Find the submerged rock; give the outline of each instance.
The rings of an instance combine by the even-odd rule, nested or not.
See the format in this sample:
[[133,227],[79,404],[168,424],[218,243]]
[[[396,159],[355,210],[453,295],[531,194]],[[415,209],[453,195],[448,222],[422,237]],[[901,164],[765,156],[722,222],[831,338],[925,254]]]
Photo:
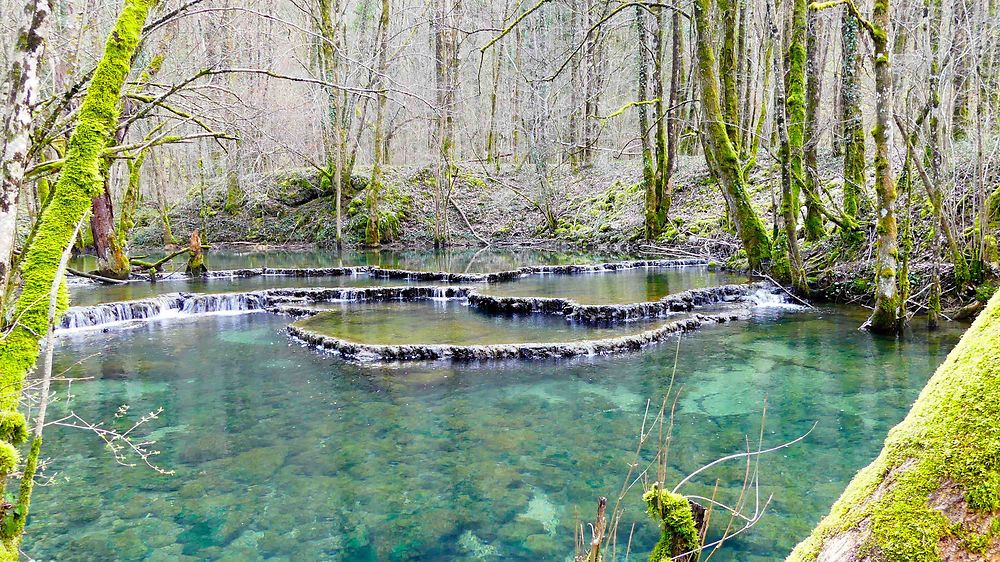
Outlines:
[[499,552],[496,546],[490,545],[486,543],[470,530],[466,530],[459,538],[459,546],[464,551],[473,559],[486,559],[499,556]]

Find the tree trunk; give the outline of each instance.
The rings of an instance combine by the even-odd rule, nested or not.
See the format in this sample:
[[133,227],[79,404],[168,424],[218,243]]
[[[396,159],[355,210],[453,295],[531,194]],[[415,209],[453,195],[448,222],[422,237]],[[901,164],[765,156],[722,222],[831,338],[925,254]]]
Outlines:
[[202,276],[206,274],[208,270],[204,258],[204,252],[199,232],[196,228],[189,237],[189,257],[185,271],[187,275],[194,276]]
[[[579,169],[581,155],[580,128],[581,88],[581,57],[578,53],[574,53],[569,61],[570,71],[570,96],[568,112],[568,124],[570,143],[570,159],[572,171],[576,173]],[[582,40],[582,35],[586,31],[581,29],[584,21],[582,17],[580,8],[581,0],[570,0],[571,18],[571,44],[576,45]]]
[[737,80],[738,70],[737,59],[738,13],[737,0],[717,0],[722,22],[723,34],[723,39],[719,55],[719,74],[721,79],[722,107],[725,120],[727,133],[734,148],[739,155],[742,151],[741,142],[743,136],[740,130],[739,99]]
[[[490,116],[485,141],[485,155],[487,163],[492,165],[495,174],[500,172],[500,158],[496,130],[499,84],[501,76],[501,66],[503,54],[503,45],[497,45],[493,54],[491,81],[490,106]],[[572,124],[570,130],[570,151],[571,159],[575,149],[575,138]]]
[[940,44],[943,19],[942,6],[942,0],[925,0],[925,5],[928,10],[928,24],[929,46],[931,60],[930,73],[928,83],[929,94],[928,105],[928,117],[927,144],[924,156],[924,164],[931,169],[932,180],[936,186],[942,162],[942,157],[940,144],[941,68],[941,53]]
[[720,182],[730,218],[734,222],[751,268],[761,269],[767,266],[770,258],[771,244],[770,238],[759,217],[750,202],[740,160],[726,129],[726,124],[720,101],[714,51],[711,39],[710,0],[694,0],[694,23],[697,30],[697,72],[701,95],[701,104],[703,116],[703,129],[706,151],[706,160]]
[[[842,54],[841,99],[843,130],[843,212],[852,219],[856,219],[861,211],[865,197],[864,191],[866,183],[865,138],[861,106],[862,102],[861,83],[862,61],[860,47],[859,21],[845,9],[842,18]],[[862,243],[860,231],[852,229],[841,229],[841,236],[845,246],[849,248],[855,248]]]
[[963,140],[967,138],[970,121],[970,95],[971,85],[974,80],[970,76],[974,71],[969,63],[969,39],[970,9],[969,0],[955,0],[953,10],[953,31],[952,52],[954,68],[953,82],[954,94],[952,109],[952,138],[956,140]]
[[435,49],[436,104],[438,109],[436,128],[436,136],[438,155],[437,170],[434,194],[434,246],[447,245],[449,236],[448,219],[448,210],[453,181],[454,117],[455,88],[457,87],[457,32],[454,28],[454,14],[459,8],[457,3],[449,8],[447,0],[436,0]]
[[[338,249],[342,243],[342,205],[344,152],[346,140],[343,133],[343,118],[339,92],[331,89],[327,93],[327,105],[325,119],[324,147],[328,170],[335,196],[335,214],[336,222],[335,239]],[[338,0],[318,0],[320,42],[319,47],[319,64],[325,79],[330,82],[337,82],[339,69],[337,56],[338,40],[337,29],[332,20],[331,13],[339,13],[340,8]]]
[[40,85],[39,71],[49,30],[50,5],[48,0],[32,0],[25,3],[26,27],[20,31],[8,79],[10,90],[6,103],[2,142],[0,146],[0,314],[4,311],[12,274],[10,270],[15,246],[18,203],[28,159],[32,106],[36,103]]
[[373,246],[379,246],[381,242],[381,236],[379,220],[379,205],[383,188],[382,165],[385,154],[384,129],[385,111],[387,99],[385,76],[387,69],[388,33],[389,21],[389,0],[382,0],[381,4],[382,8],[377,33],[377,42],[379,50],[375,84],[378,91],[376,109],[376,118],[373,133],[373,163],[371,180],[367,188],[368,222],[366,232],[366,244]]
[[[663,177],[661,183],[662,188],[661,203],[664,225],[669,218],[669,214],[672,203],[673,183],[673,175],[676,168],[680,130],[679,110],[678,106],[683,95],[684,85],[684,46],[682,22],[681,15],[677,10],[673,10],[671,23],[672,45],[671,73],[669,99],[667,106],[667,112],[661,111],[662,116],[661,120],[666,122],[665,140],[666,146],[664,163],[662,170]],[[664,50],[662,47],[657,53],[660,58],[660,66],[662,70]],[[662,8],[659,17],[663,19]],[[662,71],[659,75],[662,81]],[[660,28],[662,34],[663,23]]]
[[[117,126],[121,90],[130,70],[131,61],[152,2],[148,0],[125,0],[79,110],[76,126],[67,144],[65,162],[50,202],[41,215],[37,232],[22,261],[23,288],[15,306],[16,323],[7,329],[6,336],[0,342],[0,362],[4,367],[0,380],[5,390],[0,396],[0,416],[5,420],[0,469],[4,481],[17,467],[18,454],[13,444],[26,438],[24,418],[18,411],[24,378],[38,360],[40,339],[50,330],[48,306],[53,286],[58,283],[61,256],[72,241],[93,198],[100,194],[103,187],[98,178],[101,155]],[[0,532],[0,561],[14,561],[19,558],[19,548],[30,501],[30,485],[20,495],[13,525],[4,525]],[[66,296],[59,298],[59,313],[66,308]],[[37,458],[38,452],[34,448],[28,459]]]
[[[788,143],[788,167],[791,184],[789,203],[793,211],[793,220],[797,222],[800,206],[800,195],[807,190],[807,172],[804,167],[804,150],[807,112],[806,114],[807,5],[806,0],[791,0],[791,18],[785,58],[787,75],[785,92]],[[791,226],[793,234],[798,230],[794,221]]]
[[654,211],[654,218],[657,234],[662,233],[667,224],[670,201],[670,187],[668,183],[671,179],[671,170],[667,170],[672,163],[667,144],[667,128],[670,117],[668,113],[669,109],[665,105],[663,83],[666,20],[663,6],[654,8],[656,16],[656,32],[654,36],[653,54],[654,58],[653,63],[654,80],[653,85],[653,94],[657,101],[654,105],[655,111],[655,144],[654,197],[656,204]]
[[880,333],[897,333],[902,329],[903,319],[899,317],[900,301],[897,282],[898,249],[896,207],[897,193],[891,165],[890,152],[892,145],[892,114],[894,109],[889,42],[890,20],[890,0],[875,0],[872,20],[875,64],[876,124],[873,133],[875,144],[875,187],[878,208],[875,271],[876,280],[875,309],[868,324],[872,331]]
[[819,37],[820,27],[817,10],[810,10],[807,17],[806,80],[806,115],[804,130],[804,161],[805,181],[807,185],[806,212],[804,227],[806,238],[811,241],[818,241],[826,235],[820,208],[822,204],[820,199],[823,188],[818,176],[817,161],[820,130],[818,121],[822,94],[822,71],[819,53]]
[[130,268],[128,258],[118,238],[115,225],[113,205],[109,189],[105,178],[103,191],[92,200],[92,213],[90,223],[94,246],[98,261],[97,271],[99,275],[115,279],[124,279],[128,277]]
[[[797,237],[797,226],[798,205],[791,173],[789,129],[786,118],[787,104],[785,92],[789,82],[784,70],[783,49],[779,48],[773,50],[775,73],[778,77],[786,76],[786,81],[775,81],[775,126],[780,140],[781,176],[781,195],[776,230],[776,238],[772,255],[772,270],[777,278],[790,284],[801,292],[809,292]],[[771,35],[773,43],[780,45],[780,35],[776,19],[771,17]],[[769,13],[772,7],[769,1],[768,7]]]
[[1000,471],[997,455],[1000,444],[995,422],[1000,416],[1000,297],[998,292],[924,388],[906,418],[891,430],[880,455],[868,466],[857,473],[825,519],[814,530],[789,556],[788,562],[823,561],[859,561],[1000,560],[1000,543],[996,539],[995,515],[1000,507],[1000,497],[997,493]]
[[656,190],[653,166],[654,157],[649,138],[649,123],[647,107],[644,102],[648,99],[649,92],[648,77],[649,59],[648,55],[649,43],[645,21],[645,11],[637,5],[635,15],[635,20],[637,36],[637,61],[638,67],[636,100],[639,104],[637,108],[638,114],[638,132],[642,155],[643,182],[645,189],[645,199],[644,203],[645,211],[644,228],[646,240],[654,240],[660,233],[660,226],[657,220],[657,210],[659,206]]

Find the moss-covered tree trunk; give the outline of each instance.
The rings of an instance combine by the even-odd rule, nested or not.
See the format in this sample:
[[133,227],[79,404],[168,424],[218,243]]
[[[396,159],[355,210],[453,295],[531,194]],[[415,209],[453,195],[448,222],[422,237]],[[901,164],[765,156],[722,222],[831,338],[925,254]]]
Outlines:
[[[684,95],[684,31],[680,11],[673,10],[671,24],[671,50],[672,54],[671,63],[670,88],[666,113],[662,108],[659,112],[661,121],[665,121],[665,156],[662,169],[663,177],[661,183],[662,187],[661,204],[664,216],[664,222],[668,221],[673,195],[673,178],[677,163],[678,146],[680,135],[679,105]],[[665,48],[661,46],[657,54],[662,69]],[[662,21],[663,17],[662,8],[657,17]],[[663,33],[663,22],[660,26],[660,33]]]
[[[640,75],[640,91],[644,93],[648,91],[648,51],[652,51],[652,92],[654,111],[654,145],[650,146],[648,135],[650,128],[645,107],[640,105],[640,122],[644,154],[644,176],[646,183],[645,230],[647,239],[654,239],[662,233],[666,225],[670,202],[670,185],[673,162],[669,137],[670,117],[667,113],[663,79],[666,22],[665,13],[661,6],[653,9],[655,16],[655,29],[651,50],[647,46],[645,25],[640,30],[643,41],[639,47],[641,64]],[[671,90],[669,96],[675,100],[673,89],[677,82],[672,75],[670,84]],[[644,21],[639,19],[644,10],[637,6],[637,23]],[[674,57],[674,67],[678,64],[679,55]]]
[[1000,294],[996,295],[929,381],[905,419],[890,431],[882,451],[872,464],[858,472],[825,519],[814,530],[810,537],[798,545],[787,560],[797,562],[819,560],[904,562],[946,560],[1000,560],[1000,467],[1000,431],[996,420],[1000,420]]
[[[343,122],[341,93],[331,89],[327,93],[327,100],[324,124],[326,128],[324,142],[327,174],[330,178],[335,198],[335,242],[339,249],[342,243],[342,196],[344,185],[343,171],[346,142]],[[320,37],[318,62],[325,79],[332,83],[338,82],[338,67],[337,48],[339,47],[337,29],[330,14],[339,14],[340,6],[338,0],[318,0],[317,6],[319,13],[315,19],[318,23]]]
[[955,0],[953,4],[953,33],[951,47],[954,68],[953,79],[952,117],[951,122],[952,138],[956,140],[963,140],[968,137],[971,115],[970,107],[972,86],[975,81],[973,77],[974,71],[970,62],[973,55],[969,52],[970,46],[970,18],[972,5],[969,0]]
[[859,23],[871,36],[874,46],[875,102],[876,123],[872,133],[875,143],[875,188],[877,199],[875,270],[875,310],[865,326],[874,332],[893,334],[901,331],[905,319],[900,316],[902,305],[898,284],[899,252],[896,211],[897,191],[890,158],[892,140],[894,100],[889,39],[891,6],[889,0],[875,0],[871,21],[865,19],[851,0],[832,0],[811,4],[812,9],[821,10],[840,5],[844,5]]
[[[504,54],[503,45],[499,44],[494,47],[492,64],[491,79],[490,108],[489,122],[485,139],[485,155],[487,163],[492,165],[494,173],[500,173],[500,159],[498,137],[496,129],[498,102],[498,96],[501,74],[501,66]],[[574,113],[571,112],[570,120],[571,122],[569,135],[570,139],[569,156],[571,160],[575,157],[576,143]]]
[[141,202],[141,173],[147,154],[147,150],[143,150],[127,161],[128,175],[126,187],[122,199],[120,216],[116,226],[116,235],[123,248],[127,246],[127,239],[135,225],[137,211]]
[[[943,13],[941,0],[925,0],[925,7],[929,12],[928,33],[932,60],[929,79],[928,138],[924,161],[924,166],[930,170],[924,182],[936,221],[935,244],[938,236],[943,235],[947,243],[948,251],[954,266],[954,277],[959,284],[966,285],[970,280],[970,272],[969,265],[950,216],[943,209],[944,195],[939,182],[942,157],[940,142],[941,70],[941,52],[940,44]],[[938,255],[936,251],[935,262]]]
[[208,270],[205,261],[204,252],[199,230],[195,229],[190,236],[188,250],[189,255],[187,264],[185,270],[186,274],[190,276],[204,276]]
[[383,172],[382,168],[386,149],[384,126],[387,97],[385,76],[387,68],[388,35],[389,19],[389,0],[381,0],[381,13],[377,31],[378,59],[375,75],[378,77],[375,83],[378,91],[377,95],[376,116],[373,134],[373,160],[372,175],[367,190],[367,199],[368,221],[366,232],[366,244],[377,247],[381,243],[379,213],[379,205],[383,189]]
[[763,269],[769,264],[771,251],[771,240],[749,198],[741,162],[727,131],[725,117],[721,107],[714,49],[712,45],[710,12],[711,0],[694,0],[694,22],[698,36],[696,49],[697,63],[697,76],[701,96],[704,142],[706,149],[706,160],[720,182],[730,218],[734,223],[752,269]]
[[790,204],[793,210],[791,227],[793,235],[796,227],[794,220],[798,216],[800,205],[800,196],[806,189],[806,172],[804,168],[804,151],[806,124],[806,106],[807,6],[805,0],[791,0],[791,18],[785,53],[786,86],[785,101],[787,121],[788,152],[787,156],[789,173],[791,182]]
[[740,117],[739,112],[740,102],[737,81],[738,70],[737,55],[738,20],[739,8],[736,0],[717,0],[718,8],[722,26],[722,41],[719,51],[719,74],[721,81],[722,110],[725,120],[727,133],[738,155],[742,152],[741,143],[743,136],[740,130]]
[[[808,291],[799,245],[796,228],[798,211],[797,197],[791,175],[789,128],[786,121],[787,102],[785,92],[788,85],[789,75],[784,72],[784,62],[781,48],[772,51],[775,71],[778,76],[785,76],[785,83],[775,82],[775,127],[779,136],[781,167],[781,194],[776,225],[776,237],[772,254],[772,271],[777,278],[792,285],[801,292]],[[771,32],[772,42],[780,43],[780,35],[776,18],[772,18]],[[769,13],[773,6],[769,2],[768,7]]]
[[457,85],[458,52],[457,31],[454,20],[459,9],[458,1],[449,7],[447,0],[435,0],[434,44],[435,56],[435,74],[437,117],[435,136],[438,153],[437,171],[433,197],[434,212],[433,238],[436,247],[447,245],[450,236],[448,209],[454,177],[453,155],[455,142],[454,127],[455,98]]
[[[806,58],[806,104],[803,153],[805,176],[804,180],[807,186],[806,209],[806,216],[803,224],[806,238],[811,241],[817,241],[825,237],[825,231],[820,198],[823,188],[819,179],[817,166],[819,138],[820,134],[819,121],[820,106],[822,94],[822,71],[820,67],[818,37],[820,26],[817,11],[808,11],[807,21]],[[806,2],[802,2],[804,11]]]
[[655,218],[660,234],[665,229],[671,202],[670,185],[673,161],[670,152],[667,127],[669,118],[664,92],[663,71],[664,67],[666,18],[663,7],[656,7],[654,11],[656,15],[656,32],[653,38],[653,94],[656,100],[654,105],[655,127],[654,143],[655,147],[655,162],[654,185],[657,204],[655,211]]
[[[856,219],[862,210],[866,180],[865,135],[861,108],[862,100],[861,85],[862,59],[860,47],[860,22],[845,9],[842,18],[842,70],[840,96],[842,109],[841,116],[843,131],[843,213],[852,219]],[[846,248],[856,248],[863,242],[860,230],[852,229],[841,229],[841,238]]]
[[875,145],[875,188],[877,199],[877,228],[875,271],[875,309],[869,322],[870,330],[881,333],[897,333],[902,329],[903,319],[899,317],[900,301],[897,280],[899,256],[896,209],[897,192],[890,157],[894,102],[889,43],[890,17],[890,0],[875,0],[870,31],[874,45],[875,69],[876,122],[873,134]]
[[[941,0],[925,0],[924,6],[928,13],[928,31],[931,60],[929,83],[929,112],[928,139],[923,163],[931,169],[931,180],[936,186],[941,163],[940,140],[940,45],[941,27],[943,19]],[[936,223],[931,226],[931,279],[928,294],[927,326],[930,331],[938,328],[941,311],[941,296],[942,292],[940,268],[940,223],[942,216],[938,214]],[[940,206],[935,208],[935,213],[940,213]]]
[[[48,302],[58,274],[63,253],[72,242],[79,223],[90,207],[92,199],[103,189],[100,172],[101,153],[117,127],[121,89],[129,73],[132,58],[153,0],[125,0],[79,110],[76,126],[68,142],[65,161],[50,202],[41,214],[37,233],[26,251],[21,267],[22,289],[15,306],[15,323],[8,327],[0,343],[0,384],[4,388],[0,398],[0,425],[4,430],[0,444],[0,475],[5,481],[17,465],[18,454],[13,444],[26,436],[24,419],[18,411],[24,379],[37,360],[40,340],[49,330]],[[30,492],[18,498],[19,508],[13,524],[0,527],[0,560],[16,560],[30,500]],[[30,455],[37,457],[38,450],[34,447]],[[60,309],[67,304],[62,297]]]
[[635,14],[635,23],[637,35],[637,85],[636,96],[638,116],[638,132],[642,157],[644,191],[645,195],[644,206],[644,227],[645,237],[651,241],[661,234],[656,213],[659,204],[654,183],[654,174],[653,165],[654,157],[649,138],[649,126],[648,110],[646,103],[649,91],[649,80],[648,76],[649,58],[648,36],[645,21],[645,12],[642,7],[636,5]]

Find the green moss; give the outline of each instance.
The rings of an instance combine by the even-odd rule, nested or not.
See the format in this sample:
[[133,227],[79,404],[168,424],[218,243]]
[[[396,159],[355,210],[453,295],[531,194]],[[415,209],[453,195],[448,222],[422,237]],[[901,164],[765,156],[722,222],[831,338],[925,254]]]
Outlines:
[[791,262],[789,256],[788,237],[784,231],[780,231],[775,239],[773,246],[771,260],[771,271],[775,278],[786,283],[791,283],[793,278]]
[[0,439],[7,442],[17,445],[25,442],[28,436],[26,420],[24,416],[21,412],[13,411],[0,412]]
[[712,2],[708,0],[695,0],[693,4],[695,26],[702,39],[697,42],[697,73],[700,86],[702,110],[705,116],[706,159],[722,185],[730,220],[735,224],[750,266],[756,269],[764,269],[768,264],[772,249],[770,237],[759,216],[752,206],[747,191],[747,185],[736,149],[727,131],[719,96],[715,54],[711,37],[712,24],[710,15]]
[[48,298],[64,248],[71,243],[77,224],[90,206],[92,198],[99,194],[102,187],[99,168],[100,155],[117,125],[119,110],[118,102],[121,88],[129,71],[131,59],[151,2],[143,0],[127,0],[106,46],[104,55],[95,71],[89,88],[80,108],[76,127],[69,141],[65,162],[51,202],[41,216],[36,237],[27,251],[22,265],[23,289],[17,302],[15,315],[19,320],[0,344],[0,363],[5,366],[1,381],[4,391],[0,398],[0,411],[16,410],[24,376],[37,360],[39,339],[48,329],[47,309]]
[[[22,291],[15,305],[14,317],[18,319],[0,342],[0,363],[3,367],[0,384],[4,390],[0,397],[0,412],[8,414],[17,411],[24,378],[34,366],[39,353],[39,341],[48,331],[48,297],[58,274],[62,253],[72,242],[77,226],[103,187],[99,167],[101,155],[118,124],[120,91],[130,71],[131,62],[152,0],[125,0],[79,110],[76,126],[68,142],[64,165],[50,202],[40,217],[36,234],[26,251],[21,267]],[[17,560],[22,526],[5,526],[1,534],[0,560]],[[0,446],[0,471],[4,477],[16,466],[17,454],[11,443],[3,442]],[[23,513],[22,518],[27,516],[28,496],[19,501]],[[64,310],[67,298],[64,291],[59,291],[59,307]],[[10,436],[18,439],[22,434],[16,429]]]
[[991,537],[987,534],[970,533],[963,538],[962,543],[964,548],[971,553],[979,554],[980,556],[985,555],[991,541]]
[[929,498],[947,482],[954,482],[962,491],[970,509],[988,512],[1000,508],[1000,427],[995,423],[1000,417],[1000,296],[994,296],[987,307],[930,380],[904,421],[891,430],[879,457],[856,475],[829,514],[789,557],[791,561],[815,560],[827,539],[854,528],[867,519],[870,532],[864,538],[863,553],[888,562],[935,561],[940,559],[937,547],[942,538],[952,535],[952,525],[943,514],[930,506]]
[[19,451],[14,446],[9,443],[4,442],[0,442],[0,470],[4,473],[10,473],[15,469],[20,459]]
[[244,203],[244,196],[239,184],[238,177],[234,172],[227,177],[227,186],[223,210],[230,215],[236,215],[242,207]]
[[[383,184],[379,190],[378,203],[374,208],[377,214],[376,221],[378,232],[378,241],[383,242],[389,242],[398,238],[402,223],[412,207],[412,198],[399,190],[396,186]],[[373,207],[370,199],[371,191],[367,189],[349,202],[347,210],[347,229],[359,239],[364,239],[369,235],[370,221],[370,214]]]
[[998,251],[998,242],[996,237],[991,235],[985,235],[983,239],[983,244],[984,248],[983,253],[983,261],[987,263],[996,263],[1000,257],[1000,251]]
[[976,299],[981,302],[988,302],[991,297],[997,292],[997,286],[990,283],[985,283],[979,286],[976,290]]
[[661,537],[648,558],[650,562],[661,562],[671,560],[674,555],[692,550],[700,546],[700,538],[690,503],[684,496],[668,491],[658,483],[654,483],[652,487],[644,493],[643,500],[647,506],[647,513],[661,525]]

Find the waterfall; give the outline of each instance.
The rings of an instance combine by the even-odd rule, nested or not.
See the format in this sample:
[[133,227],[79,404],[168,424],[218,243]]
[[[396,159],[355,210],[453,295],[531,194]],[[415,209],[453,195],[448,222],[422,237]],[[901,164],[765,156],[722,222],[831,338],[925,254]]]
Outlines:
[[61,318],[60,329],[88,328],[108,324],[133,320],[144,320],[152,318],[176,314],[183,305],[188,295],[180,293],[172,293],[153,298],[139,300],[109,303],[91,306],[69,308]]
[[181,312],[185,314],[200,314],[220,312],[239,312],[256,311],[266,309],[270,304],[270,300],[266,295],[258,293],[224,293],[222,294],[210,294],[193,296],[184,301]]
[[763,287],[755,290],[747,296],[747,300],[752,303],[754,307],[767,308],[775,308],[798,309],[805,308],[801,305],[791,301],[789,297],[778,289]]
[[[172,293],[153,298],[70,308],[62,318],[60,329],[91,328],[129,321],[146,320],[171,316],[228,313],[242,313],[268,310],[275,311],[276,306],[328,302],[354,301],[358,302],[413,301],[433,300],[442,301],[467,298],[469,287],[453,286],[399,286],[394,287],[338,288],[307,288],[267,289],[249,292],[209,294],[191,293]],[[304,309],[292,307],[290,313],[304,314]]]
[[102,304],[92,306],[72,307],[62,316],[60,330],[93,328],[131,321],[141,321],[183,315],[218,313],[252,312],[266,309],[272,303],[265,293],[238,293],[206,294],[172,293],[153,298]]

